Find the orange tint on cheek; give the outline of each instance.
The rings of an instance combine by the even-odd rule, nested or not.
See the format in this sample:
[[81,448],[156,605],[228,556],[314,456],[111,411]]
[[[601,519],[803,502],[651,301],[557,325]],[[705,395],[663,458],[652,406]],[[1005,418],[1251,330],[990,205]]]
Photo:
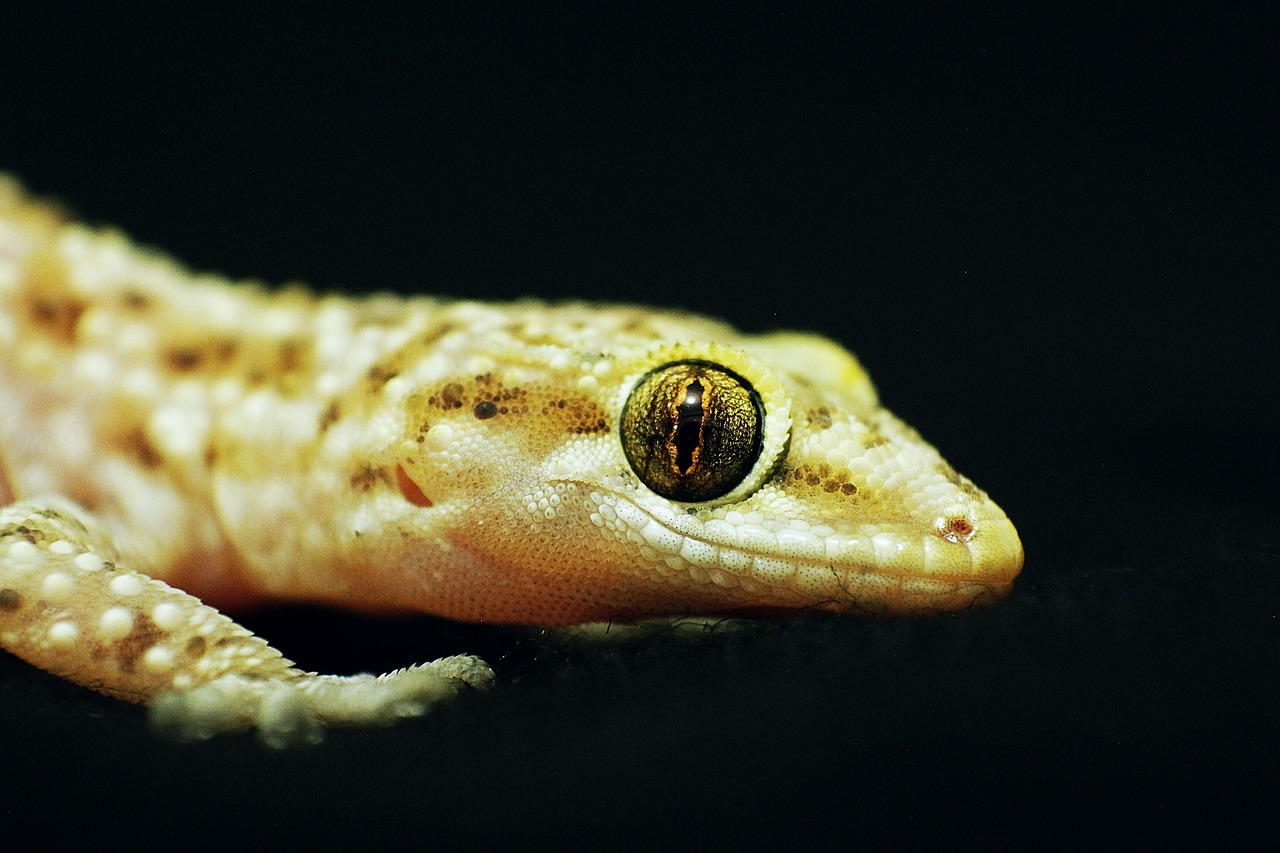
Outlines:
[[395,469],[397,485],[403,497],[413,505],[426,508],[432,507],[433,503],[413,480],[407,475],[402,466],[397,465]]

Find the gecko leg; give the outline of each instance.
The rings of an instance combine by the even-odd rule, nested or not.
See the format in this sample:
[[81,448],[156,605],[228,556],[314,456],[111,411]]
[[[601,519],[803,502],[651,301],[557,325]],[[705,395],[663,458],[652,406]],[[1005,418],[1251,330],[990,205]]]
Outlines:
[[325,727],[387,725],[399,718],[418,715],[467,686],[484,690],[494,679],[488,666],[473,656],[450,657],[384,675],[324,676],[299,670],[270,645],[223,614],[190,595],[123,565],[104,533],[74,504],[55,499],[20,502],[0,509],[0,647],[45,670],[111,696],[148,705],[156,727],[180,739],[203,739],[218,733],[256,728],[264,742],[275,747],[319,741]]

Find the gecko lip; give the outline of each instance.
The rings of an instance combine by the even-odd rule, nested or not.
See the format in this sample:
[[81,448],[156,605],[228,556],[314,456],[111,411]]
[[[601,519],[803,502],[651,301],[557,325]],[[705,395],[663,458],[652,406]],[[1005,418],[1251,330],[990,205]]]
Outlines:
[[721,587],[757,590],[779,598],[816,602],[823,609],[894,613],[962,609],[981,597],[996,600],[1004,596],[1023,565],[1023,548],[1014,527],[997,508],[976,519],[962,540],[911,523],[848,525],[805,525],[770,521],[751,514],[728,513],[725,517],[703,521],[656,508],[644,509],[619,496],[610,506],[628,536],[649,560],[663,563],[666,568]]

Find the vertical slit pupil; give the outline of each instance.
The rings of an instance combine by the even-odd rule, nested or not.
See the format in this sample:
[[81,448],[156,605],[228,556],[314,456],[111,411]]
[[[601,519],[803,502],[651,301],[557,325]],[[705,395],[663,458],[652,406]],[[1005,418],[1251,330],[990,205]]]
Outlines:
[[703,387],[700,381],[695,378],[687,387],[684,399],[677,407],[676,425],[672,441],[676,449],[676,467],[681,476],[687,475],[695,464],[694,455],[700,444],[704,412],[702,403]]

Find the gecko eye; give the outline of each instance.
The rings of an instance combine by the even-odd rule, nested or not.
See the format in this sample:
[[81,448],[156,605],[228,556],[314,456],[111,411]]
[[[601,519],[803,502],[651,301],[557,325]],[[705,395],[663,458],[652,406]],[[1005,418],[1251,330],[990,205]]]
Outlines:
[[727,494],[749,474],[761,454],[764,414],[760,396],[745,378],[712,362],[689,360],[663,364],[641,377],[623,408],[620,431],[624,452],[634,472],[647,487],[662,497],[683,502],[709,501]]

